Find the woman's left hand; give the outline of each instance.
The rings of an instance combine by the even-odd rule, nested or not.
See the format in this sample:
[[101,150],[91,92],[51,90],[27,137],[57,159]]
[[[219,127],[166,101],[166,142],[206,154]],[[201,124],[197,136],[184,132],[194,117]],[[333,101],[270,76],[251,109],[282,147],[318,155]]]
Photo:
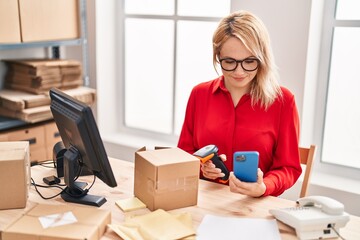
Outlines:
[[266,190],[266,186],[263,181],[263,172],[258,167],[257,178],[257,182],[244,182],[240,180],[235,176],[233,172],[230,173],[229,180],[230,191],[236,193],[241,193],[239,194],[247,195],[253,197],[258,197],[262,196],[265,192]]

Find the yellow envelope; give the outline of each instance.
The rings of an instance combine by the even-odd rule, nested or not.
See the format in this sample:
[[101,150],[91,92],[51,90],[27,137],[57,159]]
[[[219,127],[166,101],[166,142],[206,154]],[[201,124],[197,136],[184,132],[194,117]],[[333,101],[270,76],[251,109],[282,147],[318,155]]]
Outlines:
[[141,235],[139,230],[139,226],[133,226],[129,225],[127,226],[126,224],[122,225],[108,224],[108,227],[111,229],[124,240],[145,240]]
[[[161,209],[155,211],[144,215],[139,216],[135,216],[126,220],[126,222],[122,225],[116,225],[112,224],[108,226],[117,233],[121,237],[125,240],[144,240],[142,239],[151,240],[155,240],[182,239],[195,235],[195,231],[192,226],[190,214],[186,213],[188,214],[174,216],[165,211]],[[187,223],[183,223],[180,219],[184,220],[185,219]]]
[[146,205],[140,200],[136,197],[131,197],[133,198],[122,199],[115,202],[116,205],[125,212],[126,212],[139,209],[146,208]]

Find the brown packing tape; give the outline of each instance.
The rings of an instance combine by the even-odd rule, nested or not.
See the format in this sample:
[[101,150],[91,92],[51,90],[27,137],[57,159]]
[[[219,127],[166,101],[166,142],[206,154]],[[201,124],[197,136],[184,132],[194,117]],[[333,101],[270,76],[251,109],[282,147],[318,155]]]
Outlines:
[[196,190],[197,186],[198,176],[186,176],[188,177],[183,177],[170,180],[157,181],[154,190],[154,185],[152,181],[148,182],[149,191],[154,191],[155,193],[159,193],[179,191],[181,190],[185,191]]

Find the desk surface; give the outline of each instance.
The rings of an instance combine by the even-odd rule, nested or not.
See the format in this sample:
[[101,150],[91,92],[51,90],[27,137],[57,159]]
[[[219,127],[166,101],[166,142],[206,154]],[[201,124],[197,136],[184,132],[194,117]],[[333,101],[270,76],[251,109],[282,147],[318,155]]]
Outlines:
[[[189,207],[168,211],[172,213],[180,213],[187,212],[191,213],[194,227],[197,228],[206,214],[212,214],[220,216],[245,217],[255,217],[272,219],[269,209],[275,208],[292,207],[297,205],[292,201],[274,197],[253,198],[237,194],[231,193],[227,186],[206,181],[200,180],[198,200],[197,206]],[[100,208],[110,210],[112,215],[112,223],[119,224],[123,222],[126,215],[143,214],[150,212],[148,209],[143,209],[124,213],[115,205],[115,201],[133,196],[134,176],[134,167],[133,163],[110,158],[112,168],[118,184],[117,188],[111,188],[98,179],[92,188],[88,193],[107,197],[107,202]],[[59,196],[51,200],[44,200],[36,192],[32,186],[29,195],[29,200],[26,209],[22,209],[6,210],[0,211],[0,231],[10,222],[18,217],[26,210],[32,207],[35,203],[54,204],[66,204]],[[348,223],[345,228],[340,229],[340,232],[345,239],[360,239],[360,217],[351,216],[351,220]],[[35,166],[31,168],[32,176],[36,183],[43,184],[42,180],[43,176],[56,175],[55,169],[47,168],[40,166]],[[278,221],[278,224],[282,239],[297,239],[293,229]],[[48,189],[40,188],[41,193],[46,196],[52,196],[60,191],[55,188]],[[109,229],[101,239],[103,240],[114,239],[122,239]],[[93,177],[88,176],[79,178],[84,181],[91,183]]]

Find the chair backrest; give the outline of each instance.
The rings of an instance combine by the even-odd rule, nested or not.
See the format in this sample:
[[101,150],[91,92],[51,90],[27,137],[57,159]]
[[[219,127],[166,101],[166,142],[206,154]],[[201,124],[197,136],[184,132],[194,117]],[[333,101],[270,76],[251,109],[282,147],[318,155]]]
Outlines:
[[311,145],[309,148],[299,147],[300,156],[301,164],[306,165],[303,181],[300,194],[300,198],[304,197],[307,195],[307,191],[308,191],[310,177],[314,161],[316,150],[316,145]]

